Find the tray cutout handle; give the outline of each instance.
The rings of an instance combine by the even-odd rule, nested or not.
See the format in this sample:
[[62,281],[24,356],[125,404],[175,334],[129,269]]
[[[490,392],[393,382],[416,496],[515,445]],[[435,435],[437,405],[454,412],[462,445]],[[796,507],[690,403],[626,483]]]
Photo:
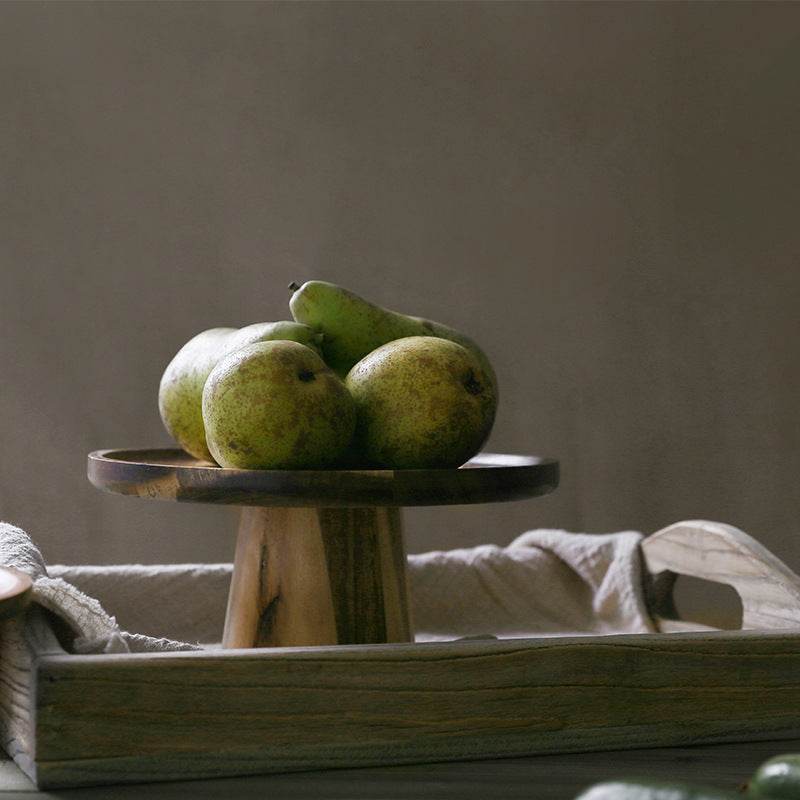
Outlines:
[[676,576],[683,575],[732,586],[740,596],[742,604],[742,629],[780,629],[800,626],[800,578],[767,549],[751,536],[730,525],[704,520],[692,520],[675,523],[643,539],[641,547],[647,571],[650,575],[654,606],[659,614],[673,618],[677,616],[671,594]]

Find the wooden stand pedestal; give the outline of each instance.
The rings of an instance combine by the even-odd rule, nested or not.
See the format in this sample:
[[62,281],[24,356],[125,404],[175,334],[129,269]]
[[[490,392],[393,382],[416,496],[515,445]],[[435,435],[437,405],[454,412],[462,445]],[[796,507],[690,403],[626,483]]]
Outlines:
[[222,645],[226,648],[351,644],[413,641],[406,586],[406,560],[399,508],[246,508],[242,511]]

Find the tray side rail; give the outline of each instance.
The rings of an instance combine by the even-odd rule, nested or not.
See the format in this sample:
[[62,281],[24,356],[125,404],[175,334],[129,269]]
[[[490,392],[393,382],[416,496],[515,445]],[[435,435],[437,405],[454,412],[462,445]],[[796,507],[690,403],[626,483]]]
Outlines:
[[35,689],[35,750],[37,783],[43,788],[241,775],[286,771],[739,741],[792,738],[800,735],[800,638],[791,634],[736,631],[707,634],[644,634],[528,640],[470,641],[420,645],[404,644],[137,655],[85,656],[45,655],[38,660]]

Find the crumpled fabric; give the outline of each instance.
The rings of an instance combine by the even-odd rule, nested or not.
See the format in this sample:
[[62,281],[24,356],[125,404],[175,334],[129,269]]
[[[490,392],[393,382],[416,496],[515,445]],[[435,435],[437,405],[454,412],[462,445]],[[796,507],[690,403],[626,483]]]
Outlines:
[[643,563],[639,547],[643,535],[632,530],[608,534],[573,533],[561,530],[539,529],[524,533],[506,547],[483,545],[472,548],[431,552],[409,559],[409,583],[418,640],[443,640],[466,636],[492,635],[501,638],[576,634],[643,633],[657,630],[646,606],[643,584]]
[[[652,632],[656,629],[647,609],[643,586],[643,567],[639,547],[642,535],[634,531],[602,534],[574,533],[561,530],[541,529],[526,532],[504,547],[488,544],[475,547],[408,555],[408,588],[416,641],[440,641],[478,637],[506,638],[539,636]],[[71,633],[68,650],[77,654],[196,650],[220,644],[232,564],[124,565],[46,565],[42,555],[25,530],[0,521],[0,565],[14,567],[33,578],[32,600],[56,616]]]

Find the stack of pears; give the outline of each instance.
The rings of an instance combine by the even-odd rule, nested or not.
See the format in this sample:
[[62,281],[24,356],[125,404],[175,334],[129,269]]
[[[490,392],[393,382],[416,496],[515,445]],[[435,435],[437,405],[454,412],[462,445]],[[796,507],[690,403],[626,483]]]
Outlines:
[[178,351],[163,373],[158,394],[159,413],[168,433],[189,455],[230,469],[419,469],[459,467],[479,452],[492,428],[499,399],[496,375],[484,352],[469,337],[445,325],[385,309],[344,288],[324,281],[309,281],[301,285],[291,283],[290,320],[250,325],[242,328],[213,328],[197,334]]

